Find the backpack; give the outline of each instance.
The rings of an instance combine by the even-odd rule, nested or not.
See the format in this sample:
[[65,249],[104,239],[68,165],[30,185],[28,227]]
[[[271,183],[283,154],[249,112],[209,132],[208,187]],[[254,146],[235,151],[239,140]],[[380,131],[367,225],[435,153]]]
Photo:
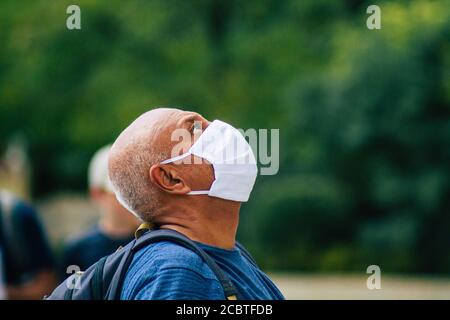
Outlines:
[[[170,241],[189,249],[198,254],[211,269],[219,281],[222,287],[227,300],[237,300],[237,290],[229,278],[220,268],[210,256],[194,242],[182,234],[173,230],[163,229],[148,231],[138,238],[132,241],[124,247],[119,249],[114,253],[108,256],[102,258],[84,272],[78,272],[73,274],[57,287],[49,297],[44,298],[48,300],[119,300],[124,279],[126,273],[135,253],[141,249],[153,243],[161,241]],[[240,244],[236,243],[241,252],[252,264],[256,264],[249,254]]]

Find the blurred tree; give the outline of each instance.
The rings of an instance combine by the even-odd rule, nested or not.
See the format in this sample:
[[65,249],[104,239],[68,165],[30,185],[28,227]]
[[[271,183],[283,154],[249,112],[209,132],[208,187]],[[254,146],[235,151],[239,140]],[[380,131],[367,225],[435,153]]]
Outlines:
[[32,161],[34,194],[38,196],[64,189],[85,190],[88,159],[97,148],[114,140],[121,130],[142,112],[159,105],[179,106],[200,112],[208,118],[222,118],[242,128],[280,128],[280,174],[259,177],[251,202],[244,204],[240,236],[266,268],[334,271],[363,270],[370,264],[380,264],[384,271],[450,272],[450,257],[445,254],[450,244],[450,165],[450,80],[449,11],[447,1],[381,1],[383,28],[377,31],[368,31],[365,24],[368,1],[287,0],[211,1],[78,1],[82,14],[82,30],[68,31],[65,24],[68,1],[0,1],[0,151],[17,134],[26,137]]

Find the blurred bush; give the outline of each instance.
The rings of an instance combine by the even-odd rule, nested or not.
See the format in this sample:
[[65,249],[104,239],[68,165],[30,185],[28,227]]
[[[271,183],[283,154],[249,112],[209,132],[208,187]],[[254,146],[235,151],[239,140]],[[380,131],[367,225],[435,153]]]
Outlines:
[[67,1],[9,1],[0,2],[0,119],[1,149],[14,134],[26,137],[32,161],[34,194],[39,197],[62,189],[84,190],[88,159],[97,148],[112,141],[127,124],[142,112],[159,105],[179,106],[199,112],[210,118],[222,118],[242,128],[280,128],[280,171],[277,176],[260,176],[251,201],[243,206],[240,237],[253,251],[264,267],[275,269],[332,271],[364,270],[369,264],[379,264],[384,271],[411,272],[450,272],[450,256],[445,253],[450,244],[450,147],[450,25],[448,1],[379,1],[382,12],[382,30],[371,31],[366,28],[366,9],[370,2],[357,0],[337,1],[312,0],[302,1],[219,1],[78,1],[82,14],[82,31],[68,31],[65,25]]

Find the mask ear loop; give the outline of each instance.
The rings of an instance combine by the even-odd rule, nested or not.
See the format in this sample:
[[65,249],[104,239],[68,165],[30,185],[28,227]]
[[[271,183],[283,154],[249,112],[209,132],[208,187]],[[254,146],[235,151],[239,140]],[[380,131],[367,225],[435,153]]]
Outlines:
[[[179,156],[174,157],[161,162],[159,163],[162,164],[166,164],[175,162],[183,159],[190,155],[192,155],[192,153],[193,152],[189,151],[188,152]],[[186,194],[189,195],[201,195],[208,194],[209,192],[209,190],[195,190],[197,191],[192,191]]]
[[191,150],[186,153],[166,160],[165,160],[159,163],[162,164],[166,164],[175,162],[183,159],[192,154]]
[[189,195],[200,195],[209,194],[209,190],[199,190],[195,191],[192,191],[186,194]]

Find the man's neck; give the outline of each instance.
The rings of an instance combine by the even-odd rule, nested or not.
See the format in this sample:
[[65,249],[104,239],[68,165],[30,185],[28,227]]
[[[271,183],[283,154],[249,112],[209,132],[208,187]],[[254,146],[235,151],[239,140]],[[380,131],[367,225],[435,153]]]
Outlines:
[[[195,206],[191,205],[182,206],[178,206],[175,214],[168,215],[162,214],[161,221],[157,223],[160,229],[171,229],[180,232],[192,240],[209,245],[225,249],[230,249],[234,248],[236,235],[239,219],[239,215],[240,203],[227,201],[225,206],[222,201],[209,201],[204,205]],[[176,211],[165,210],[164,211],[172,213]]]

